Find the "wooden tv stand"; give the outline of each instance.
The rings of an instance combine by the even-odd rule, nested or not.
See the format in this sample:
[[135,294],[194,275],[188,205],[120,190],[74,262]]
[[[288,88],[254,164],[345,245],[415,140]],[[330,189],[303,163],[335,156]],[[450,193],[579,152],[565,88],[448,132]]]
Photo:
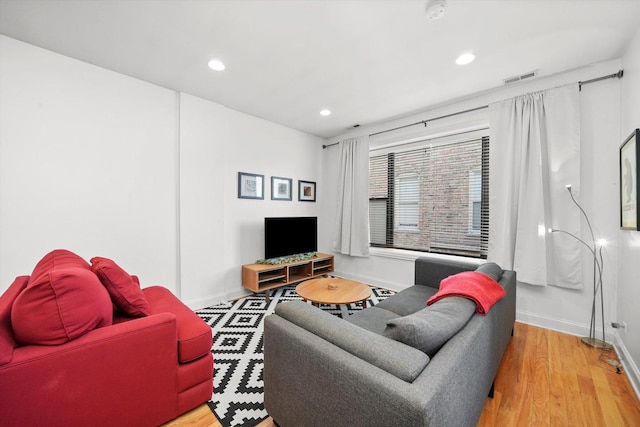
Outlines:
[[242,266],[242,286],[256,293],[264,292],[268,303],[270,300],[270,290],[276,288],[299,282],[321,276],[325,276],[334,271],[334,256],[328,254],[318,253],[315,257],[304,260],[294,261],[281,264],[272,265],[268,264],[247,264]]

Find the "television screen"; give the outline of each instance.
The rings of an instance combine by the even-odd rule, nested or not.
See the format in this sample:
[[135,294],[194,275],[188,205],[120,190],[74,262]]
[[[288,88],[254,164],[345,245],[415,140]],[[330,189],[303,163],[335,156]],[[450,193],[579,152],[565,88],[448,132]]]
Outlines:
[[317,217],[269,217],[265,219],[265,258],[268,259],[293,255],[317,251]]

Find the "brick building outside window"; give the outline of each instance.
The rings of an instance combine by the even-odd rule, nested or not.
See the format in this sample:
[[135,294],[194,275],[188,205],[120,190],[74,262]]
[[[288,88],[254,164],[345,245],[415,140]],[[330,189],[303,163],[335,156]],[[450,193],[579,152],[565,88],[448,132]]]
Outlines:
[[486,258],[488,230],[488,180],[489,174],[488,137],[467,140],[439,143],[431,141],[415,149],[415,144],[403,149],[402,145],[377,155],[373,149],[370,158],[369,212],[370,216],[370,246],[396,248]]

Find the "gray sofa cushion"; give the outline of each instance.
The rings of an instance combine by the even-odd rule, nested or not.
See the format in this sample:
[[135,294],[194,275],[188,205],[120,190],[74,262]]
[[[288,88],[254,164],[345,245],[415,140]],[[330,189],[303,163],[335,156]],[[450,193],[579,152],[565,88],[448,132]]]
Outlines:
[[390,311],[394,313],[398,316],[405,316],[416,312],[424,308],[428,299],[437,292],[437,288],[426,286],[416,286],[414,285],[399,292],[395,295],[382,301],[376,305],[376,307]]
[[495,263],[491,262],[486,263],[482,264],[476,269],[476,271],[484,274],[494,279],[496,282],[499,281],[503,274],[503,271],[501,267]]
[[434,288],[438,288],[441,280],[447,277],[462,271],[472,271],[477,268],[477,264],[473,262],[468,262],[452,259],[448,259],[429,257],[423,257],[415,259],[415,279],[414,283],[418,285],[426,285]]
[[301,301],[292,301],[279,304],[274,312],[281,317],[317,336],[385,371],[407,382],[412,382],[423,370],[429,362],[429,357],[418,350],[409,347],[399,342],[395,342],[384,337],[347,322],[326,312]]
[[476,304],[471,300],[460,297],[447,297],[413,314],[390,320],[384,332],[384,336],[406,344],[422,351],[431,357],[454,335],[467,323],[476,310]]
[[367,330],[375,333],[382,336],[389,320],[397,318],[397,314],[387,310],[378,308],[377,305],[354,313],[344,319],[348,322],[361,327]]

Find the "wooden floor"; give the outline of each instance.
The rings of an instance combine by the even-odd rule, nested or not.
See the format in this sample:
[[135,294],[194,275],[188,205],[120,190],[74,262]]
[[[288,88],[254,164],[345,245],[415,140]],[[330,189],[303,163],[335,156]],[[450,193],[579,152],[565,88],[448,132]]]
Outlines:
[[[486,401],[478,426],[482,427],[495,426],[506,427],[515,426],[640,426],[640,404],[626,375],[616,373],[615,351],[604,352],[582,344],[580,338],[516,322],[514,335],[506,351],[496,379],[494,398]],[[221,426],[205,404],[171,422],[167,426]],[[262,427],[276,427],[269,418],[258,425]]]

